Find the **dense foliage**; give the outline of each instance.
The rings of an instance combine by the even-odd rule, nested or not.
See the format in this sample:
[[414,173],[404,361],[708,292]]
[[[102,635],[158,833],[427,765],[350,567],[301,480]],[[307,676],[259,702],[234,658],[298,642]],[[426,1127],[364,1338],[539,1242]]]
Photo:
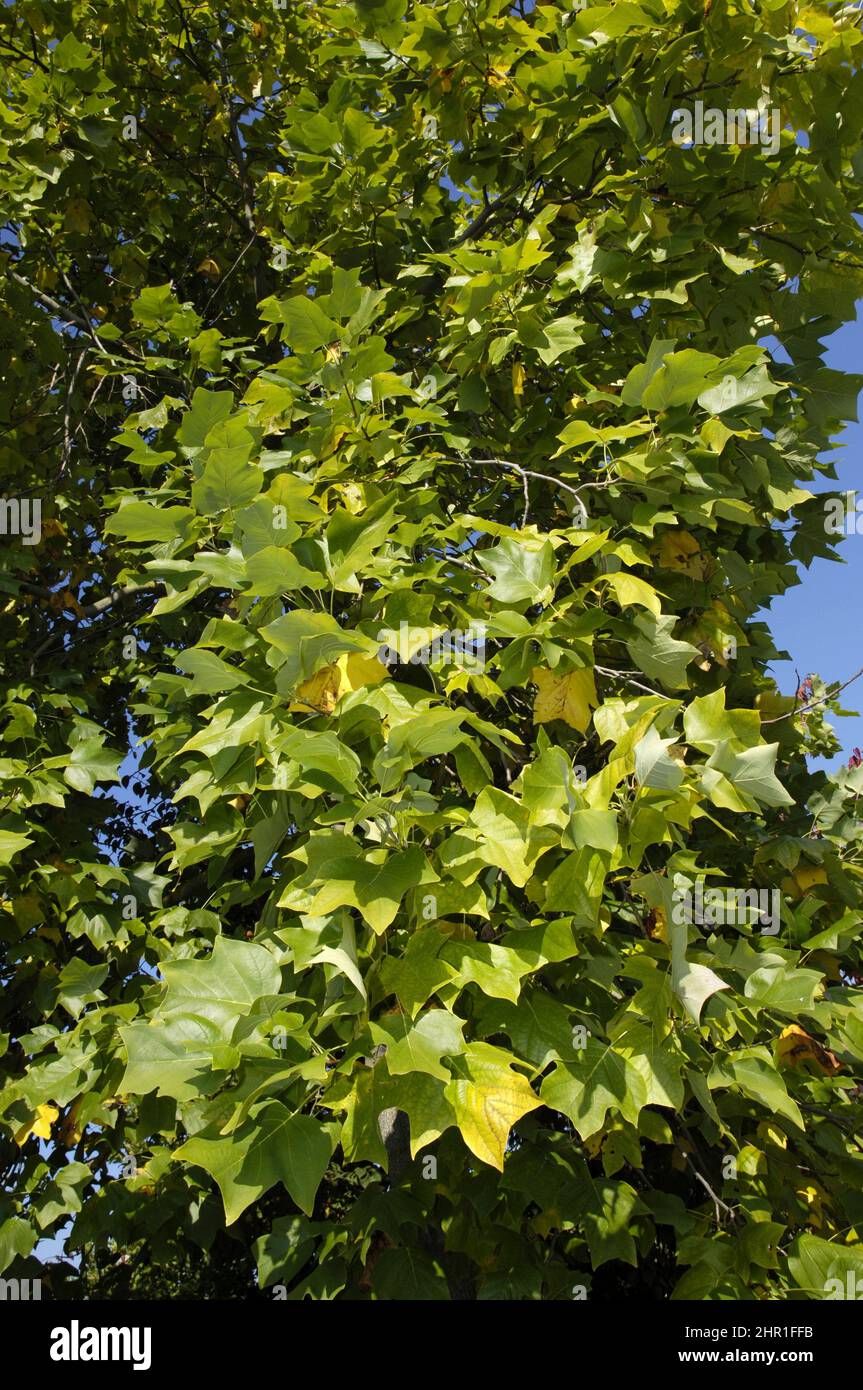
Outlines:
[[[766,670],[776,653],[763,611],[815,557],[838,553],[812,482],[834,476],[823,456],[853,413],[861,380],[823,366],[824,344],[863,293],[861,34],[855,9],[769,0],[676,0],[513,7],[504,0],[188,3],[182,0],[15,0],[0,11],[2,186],[0,469],[4,498],[41,504],[41,531],[0,536],[0,1076],[0,1275],[33,1274],[39,1240],[66,1231],[67,1261],[45,1278],[98,1297],[232,1294],[325,1299],[824,1298],[830,1280],[863,1273],[863,1001],[861,993],[860,765],[831,778],[807,771],[806,754],[834,753],[835,682],[782,695]],[[778,111],[776,142],[676,143],[672,115],[693,105]],[[717,886],[751,894],[742,913],[689,909]],[[445,634],[485,634],[484,662],[452,650]]]

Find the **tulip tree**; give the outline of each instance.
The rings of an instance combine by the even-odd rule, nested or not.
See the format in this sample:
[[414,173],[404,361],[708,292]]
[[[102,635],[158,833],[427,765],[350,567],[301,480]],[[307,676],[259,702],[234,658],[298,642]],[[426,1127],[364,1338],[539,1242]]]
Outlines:
[[[771,676],[770,604],[843,540],[824,524],[828,461],[863,379],[824,366],[825,345],[863,293],[861,32],[854,7],[778,0],[621,0],[617,3],[205,0],[13,0],[0,14],[2,182],[0,843],[0,1274],[36,1273],[41,1240],[63,1232],[66,1260],[42,1271],[52,1291],[217,1293],[322,1299],[819,1298],[850,1271],[863,1278],[860,766],[827,777],[806,761],[840,749],[828,719],[854,655],[788,693]],[[701,108],[775,113],[777,139],[677,140],[673,115]],[[718,888],[749,896],[739,912],[687,910]]]

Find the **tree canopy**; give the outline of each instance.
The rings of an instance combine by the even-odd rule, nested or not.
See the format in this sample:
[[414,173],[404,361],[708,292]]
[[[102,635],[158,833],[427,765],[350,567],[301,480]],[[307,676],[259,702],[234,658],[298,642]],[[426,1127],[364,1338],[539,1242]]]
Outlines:
[[[68,1259],[45,1277],[97,1297],[220,1294],[323,1299],[820,1298],[850,1270],[863,1279],[860,765],[827,777],[806,759],[840,749],[827,719],[852,658],[788,696],[770,676],[769,603],[840,546],[814,489],[836,475],[825,456],[854,412],[862,379],[824,366],[825,344],[863,294],[860,14],[826,0],[622,0],[609,4],[486,0],[251,3],[174,0],[14,0],[0,11],[3,234],[0,244],[0,643],[0,1275],[34,1273],[38,1241],[63,1231]],[[719,112],[776,112],[776,139],[677,140],[673,116],[698,104]]]

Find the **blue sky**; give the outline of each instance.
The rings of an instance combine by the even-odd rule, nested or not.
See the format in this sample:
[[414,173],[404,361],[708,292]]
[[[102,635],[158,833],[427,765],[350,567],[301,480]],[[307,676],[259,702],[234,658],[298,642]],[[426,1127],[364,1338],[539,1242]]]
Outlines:
[[[815,671],[826,681],[848,679],[863,663],[859,607],[863,581],[863,535],[854,534],[841,540],[842,564],[816,558],[808,569],[800,569],[802,583],[775,600],[763,617],[771,629],[776,647],[789,653],[790,661],[774,662],[770,669],[783,693],[794,694],[796,669],[802,678]],[[818,481],[811,491],[857,490],[858,503],[863,510],[863,483],[859,463],[863,433],[863,424],[849,424],[839,442],[841,446],[834,454],[839,482]],[[860,371],[863,360],[863,321],[859,304],[857,321],[842,328],[828,342],[826,366],[850,372]],[[847,761],[853,746],[863,746],[863,717],[856,715],[852,718],[830,719],[844,752],[831,760],[813,760],[813,766],[836,766]],[[839,697],[844,709],[863,709],[863,677]]]

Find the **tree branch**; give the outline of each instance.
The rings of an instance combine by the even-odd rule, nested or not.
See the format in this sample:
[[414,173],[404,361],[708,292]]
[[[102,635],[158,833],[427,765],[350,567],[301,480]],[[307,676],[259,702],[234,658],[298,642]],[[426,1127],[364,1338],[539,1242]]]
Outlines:
[[817,706],[833,699],[840,693],[863,675],[863,668],[860,668],[853,676],[833,690],[829,691],[823,696],[803,706],[797,707],[782,715],[761,721],[762,725],[766,725],[785,720],[807,712]]

